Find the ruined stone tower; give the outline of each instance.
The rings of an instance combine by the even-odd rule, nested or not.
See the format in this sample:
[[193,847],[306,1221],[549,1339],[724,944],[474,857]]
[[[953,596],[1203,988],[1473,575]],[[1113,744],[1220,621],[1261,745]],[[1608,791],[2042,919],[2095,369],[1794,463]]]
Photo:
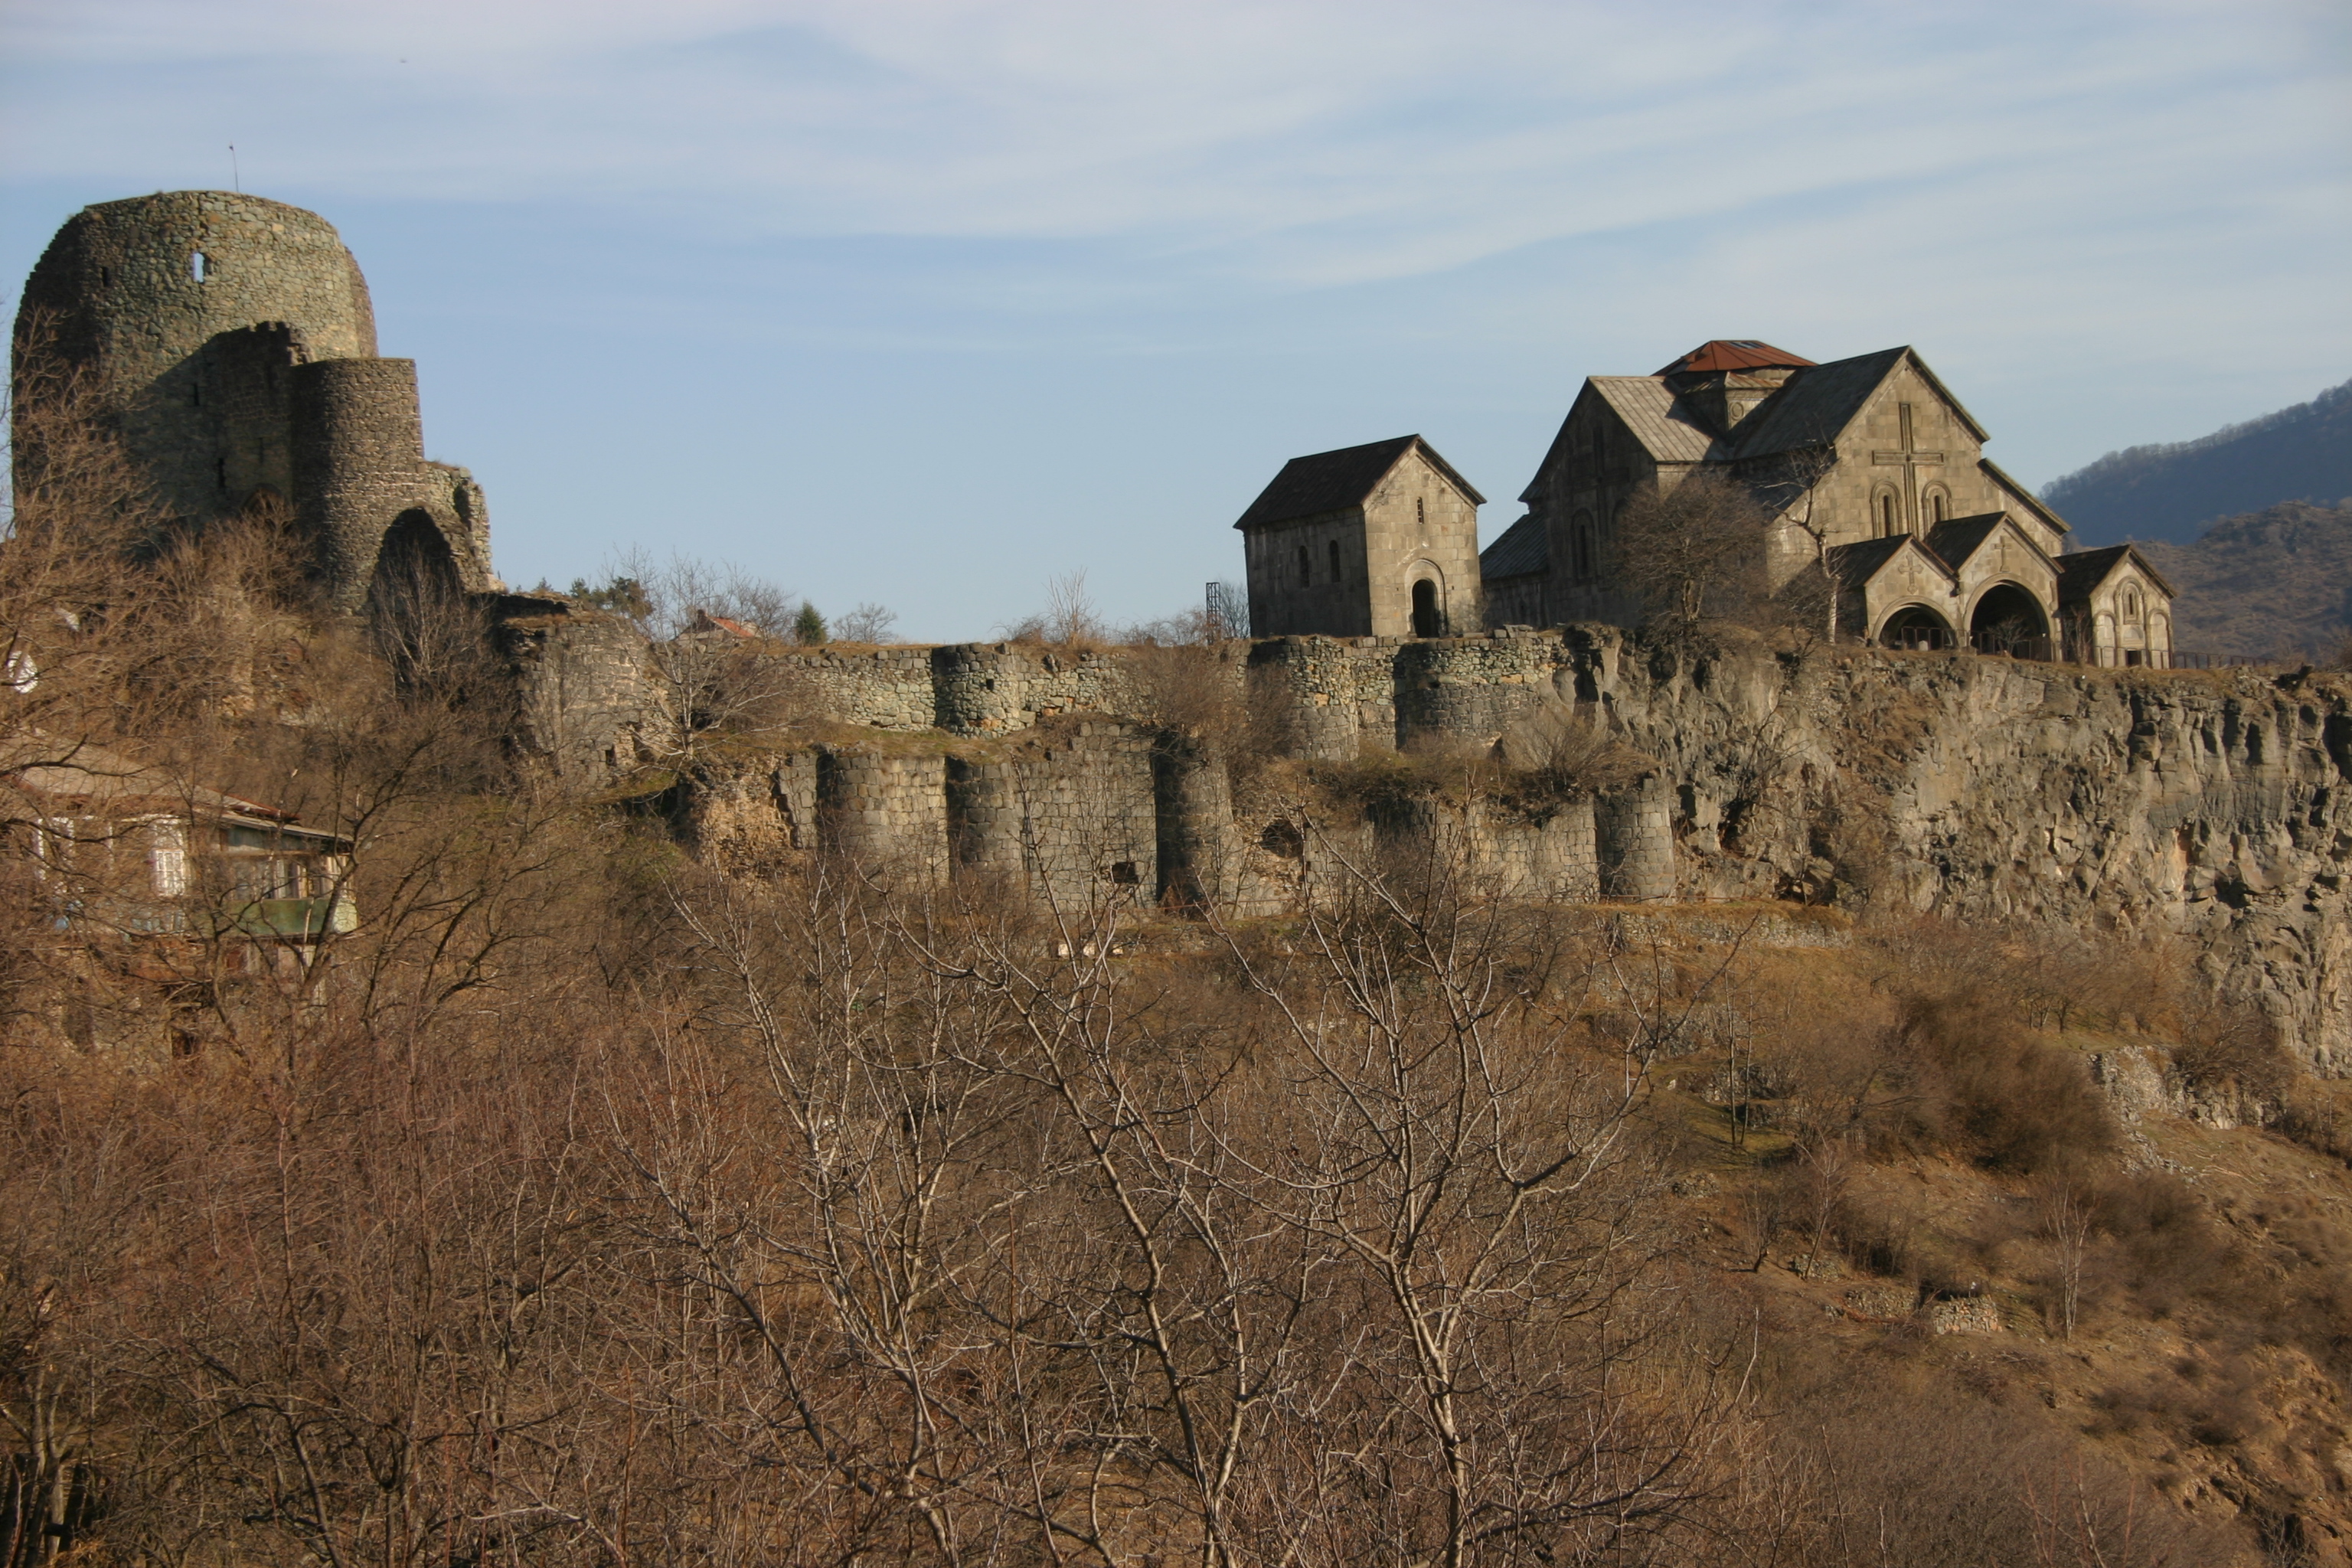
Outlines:
[[396,577],[436,579],[468,592],[494,591],[483,492],[466,471],[424,458],[414,361],[380,358],[366,281],[331,225],[310,212],[247,195],[184,190],[88,206],[60,227],[26,282],[14,339],[19,398],[38,395],[26,356],[46,353],[81,378],[172,515],[196,527],[277,499],[288,506],[312,554],[309,565],[337,608],[359,611]]

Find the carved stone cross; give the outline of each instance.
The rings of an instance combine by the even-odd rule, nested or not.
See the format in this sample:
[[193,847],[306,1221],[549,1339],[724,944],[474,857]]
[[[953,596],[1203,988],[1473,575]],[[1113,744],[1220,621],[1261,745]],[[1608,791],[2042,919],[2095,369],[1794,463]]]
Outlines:
[[1906,530],[1917,532],[1920,516],[1918,495],[1918,468],[1925,466],[1939,466],[1947,460],[1942,451],[1922,451],[1916,447],[1914,430],[1914,405],[1906,402],[1898,405],[1901,449],[1872,451],[1871,459],[1874,466],[1901,466],[1904,469],[1904,503]]

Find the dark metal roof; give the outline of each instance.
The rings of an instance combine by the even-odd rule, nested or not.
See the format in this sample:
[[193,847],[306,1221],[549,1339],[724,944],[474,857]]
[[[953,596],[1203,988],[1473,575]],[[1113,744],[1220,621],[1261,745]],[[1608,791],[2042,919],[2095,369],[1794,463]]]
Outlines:
[[1713,435],[1658,377],[1595,377],[1587,383],[1650,455],[1662,463],[1696,463],[1723,456]]
[[1733,435],[1734,457],[1739,458],[1799,450],[1831,443],[1856,417],[1864,404],[1909,352],[1898,347],[1798,371],[1754,412]]
[[1481,576],[1486,582],[1542,572],[1549,564],[1548,529],[1531,513],[1522,517],[1480,553]]
[[1796,371],[1732,436],[1735,460],[1793,451],[1827,444],[1850,425],[1871,395],[1905,359],[1981,443],[1990,436],[1926,364],[1906,345]]
[[1812,366],[1816,363],[1755,340],[1711,340],[1654,374],[1660,377],[1678,374],[1762,368],[1790,368]]
[[1956,570],[1967,562],[2006,519],[2007,513],[1996,511],[1948,520],[1929,531],[1926,542],[1937,556]]
[[2059,573],[2059,591],[2062,604],[2086,600],[2127,558],[2168,597],[2177,597],[2177,592],[2135,547],[2128,543],[2063,554],[2054,558]]
[[1415,449],[1474,505],[1484,505],[1485,499],[1417,434],[1290,459],[1233,526],[1244,528],[1294,520],[1360,506],[1400,462]]
[[1846,586],[1858,589],[1876,575],[1896,554],[1907,548],[1915,549],[1947,578],[1957,578],[1950,566],[1913,534],[1901,534],[1829,548],[1824,553],[1833,574]]

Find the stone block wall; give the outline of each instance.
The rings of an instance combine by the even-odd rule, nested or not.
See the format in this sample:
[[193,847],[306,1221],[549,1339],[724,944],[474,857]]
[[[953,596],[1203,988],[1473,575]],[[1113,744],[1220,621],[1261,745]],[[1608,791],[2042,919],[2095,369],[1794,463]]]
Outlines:
[[366,603],[381,545],[408,512],[426,521],[436,560],[444,549],[456,583],[468,592],[498,592],[478,486],[424,459],[413,363],[376,358],[375,326],[364,279],[331,226],[315,214],[238,193],[173,192],[89,206],[62,226],[28,279],[17,320],[16,380],[19,398],[37,403],[59,384],[40,373],[44,357],[78,373],[171,517],[200,526],[239,513],[270,494],[292,506],[332,604],[349,612]]
[[625,620],[564,601],[512,595],[489,601],[494,647],[503,658],[513,688],[514,742],[522,752],[541,758],[558,773],[577,778],[594,778],[625,771],[656,755],[661,705],[644,638]]
[[1671,795],[1664,779],[1654,774],[1624,788],[1604,792],[1592,799],[1593,837],[1598,885],[1602,897],[1656,902],[1673,898],[1676,890]]
[[828,746],[817,749],[814,759],[814,802],[821,847],[873,864],[906,870],[927,881],[943,881],[950,867],[947,759],[940,754],[887,754]]
[[949,757],[946,795],[957,874],[1011,881],[1059,911],[1085,911],[1112,900],[1151,900],[1159,889],[1159,812],[1150,740],[1121,725],[1081,721],[1056,733],[1012,745]]
[[[1333,883],[1336,855],[1375,857],[1423,843],[1542,898],[1789,900],[2095,928],[2186,941],[2224,991],[2258,1002],[2297,1053],[2321,1071],[2352,1075],[2352,680],[2306,672],[2108,670],[1965,655],[1834,648],[1799,658],[1756,650],[1678,658],[1606,626],[1444,640],[1274,638],[1235,651],[1255,699],[1276,709],[1292,755],[1340,761],[1402,742],[1484,745],[1538,702],[1570,702],[1653,764],[1641,781],[1535,819],[1493,801],[1417,806],[1387,819],[1314,821],[1304,837],[1276,824],[1293,806],[1255,792],[1241,799],[1220,764],[1191,741],[1150,747],[1141,730],[1106,725],[1118,744],[1065,739],[1066,719],[1091,703],[1110,718],[1139,693],[1114,651],[1074,657],[1003,644],[844,656],[844,711],[878,728],[914,729],[926,686],[942,742],[940,822],[953,813],[958,865],[1022,877],[1074,898],[1108,866],[1130,860],[1140,896],[1267,913]],[[627,650],[603,628],[530,631],[518,662],[538,696],[520,705],[538,745],[579,759],[622,755],[629,727]],[[1022,848],[1020,822],[1060,847]]]

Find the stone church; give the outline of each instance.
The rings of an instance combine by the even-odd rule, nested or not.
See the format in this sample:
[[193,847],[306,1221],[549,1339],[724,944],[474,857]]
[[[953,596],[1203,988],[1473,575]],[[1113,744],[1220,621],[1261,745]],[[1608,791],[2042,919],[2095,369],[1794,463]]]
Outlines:
[[1894,647],[1956,647],[2106,665],[2169,664],[2172,589],[2131,546],[2063,554],[2066,523],[1981,453],[1989,435],[1913,349],[1902,346],[1821,364],[1754,340],[1710,341],[1651,375],[1588,377],[1522,499],[1529,510],[1483,553],[1482,574],[1487,624],[1636,621],[1637,603],[1612,567],[1613,542],[1628,503],[1643,485],[1669,488],[1702,468],[1726,473],[1774,513],[1765,547],[1769,579],[1775,587],[1825,561],[1836,585],[1840,634]]
[[1432,637],[1481,629],[1477,510],[1485,499],[1421,437],[1416,435],[1292,458],[1234,525],[1244,535],[1251,633],[1261,637],[1297,634]]
[[310,557],[307,564],[331,604],[352,612],[422,581],[465,593],[496,592],[483,493],[466,470],[425,458],[414,361],[379,356],[368,286],[333,227],[313,213],[247,195],[185,190],[100,204],[70,217],[54,237],[26,281],[16,326],[14,378],[19,410],[56,395],[69,378],[88,391],[173,521],[193,527],[267,506],[287,510]]

